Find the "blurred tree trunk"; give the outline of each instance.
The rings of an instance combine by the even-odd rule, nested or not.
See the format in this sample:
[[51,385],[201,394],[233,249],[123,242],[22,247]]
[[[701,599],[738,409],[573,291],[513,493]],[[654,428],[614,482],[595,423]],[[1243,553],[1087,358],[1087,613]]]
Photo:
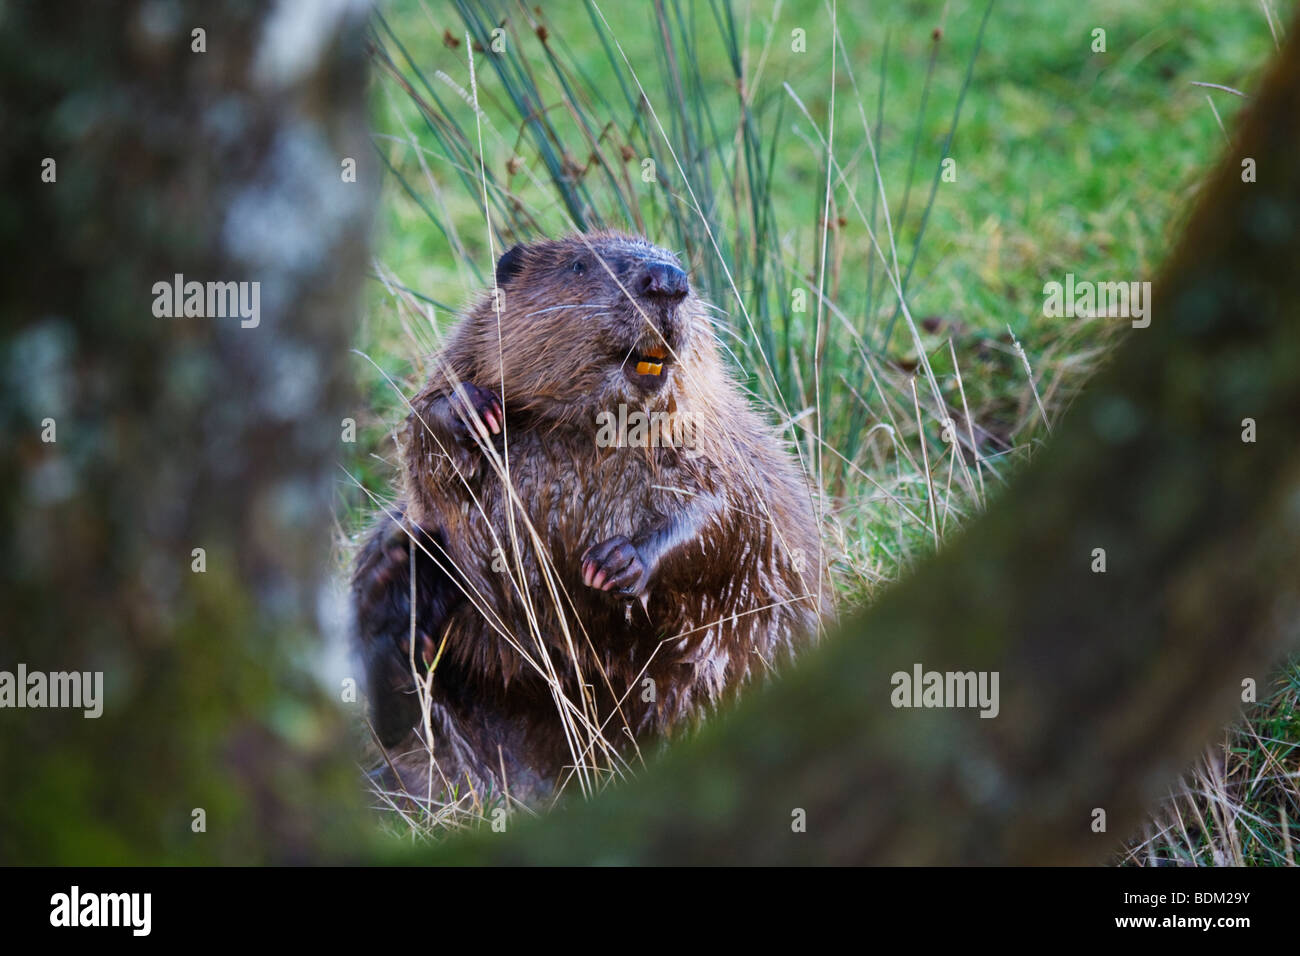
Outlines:
[[[0,15],[0,166],[6,186],[0,204],[3,398],[0,407],[8,449],[0,461],[2,669],[104,671],[103,716],[86,720],[79,710],[0,710],[4,795],[0,802],[0,859],[11,862],[247,861],[303,859],[335,844],[358,819],[355,770],[339,740],[340,719],[312,672],[326,599],[341,420],[349,412],[348,353],[374,191],[365,124],[364,4],[7,3]],[[156,317],[154,284],[188,281],[259,282],[260,319]],[[362,165],[355,183],[340,175],[347,156]],[[194,832],[195,808],[206,813],[206,832]],[[197,548],[204,549],[205,571],[192,570]],[[42,441],[49,419],[56,441]]]

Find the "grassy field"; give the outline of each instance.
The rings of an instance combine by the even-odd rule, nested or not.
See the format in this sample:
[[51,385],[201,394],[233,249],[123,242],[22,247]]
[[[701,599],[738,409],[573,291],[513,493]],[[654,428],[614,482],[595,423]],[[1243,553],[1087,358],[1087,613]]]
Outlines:
[[[1121,318],[1048,318],[1043,309],[1043,284],[1072,274],[1095,281],[1150,281],[1178,228],[1178,215],[1220,149],[1242,98],[1197,82],[1249,91],[1293,5],[1215,0],[1071,3],[905,2],[834,7],[812,0],[668,0],[654,5],[575,2],[542,7],[508,4],[382,2],[375,24],[374,140],[385,174],[374,267],[356,365],[366,396],[358,454],[342,487],[345,531],[353,531],[393,476],[393,430],[454,313],[482,293],[494,257],[515,241],[601,225],[638,231],[684,255],[696,284],[730,317],[718,328],[742,380],[798,444],[804,464],[825,491],[826,526],[844,606],[860,603],[956,531],[1042,438],[1129,323]],[[1128,855],[1136,862],[1295,862],[1291,832],[1300,815],[1299,667],[1292,665],[1260,696],[1269,698],[1203,760]]]

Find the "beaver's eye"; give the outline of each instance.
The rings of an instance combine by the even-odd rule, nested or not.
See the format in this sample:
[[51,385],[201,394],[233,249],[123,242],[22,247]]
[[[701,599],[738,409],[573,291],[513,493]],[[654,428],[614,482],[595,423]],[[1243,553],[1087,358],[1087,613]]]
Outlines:
[[576,274],[582,274],[586,269],[585,261],[580,260],[574,260],[570,267],[571,271]]

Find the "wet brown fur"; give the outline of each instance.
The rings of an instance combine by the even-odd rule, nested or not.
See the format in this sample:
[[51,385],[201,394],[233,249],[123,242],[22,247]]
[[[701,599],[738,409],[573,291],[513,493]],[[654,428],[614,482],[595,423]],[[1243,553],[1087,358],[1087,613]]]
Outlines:
[[[637,296],[634,284],[650,263],[677,263],[673,256],[636,237],[601,232],[517,247],[501,259],[497,296],[481,300],[455,328],[438,357],[435,375],[413,402],[403,441],[405,513],[388,516],[361,552],[354,579],[359,645],[367,663],[371,701],[387,747],[388,783],[423,796],[473,790],[537,803],[565,783],[576,767],[618,767],[638,742],[667,735],[748,681],[768,673],[812,638],[829,606],[826,569],[808,486],[779,433],[754,411],[722,362],[704,307],[691,290],[673,309]],[[693,447],[599,447],[597,415],[620,406],[694,421]],[[653,566],[631,594],[611,594],[584,585],[583,556],[591,546],[624,535]],[[504,433],[488,441],[465,434],[475,418],[447,398],[464,382],[493,394],[504,409]],[[657,344],[672,353],[657,390],[645,391],[624,374],[624,364]],[[435,659],[428,726],[416,706],[411,664],[423,676],[425,658]],[[414,556],[417,586],[416,654],[410,648],[408,562]],[[570,702],[574,733],[566,737],[559,713],[561,695]],[[435,766],[425,742],[430,729]]]

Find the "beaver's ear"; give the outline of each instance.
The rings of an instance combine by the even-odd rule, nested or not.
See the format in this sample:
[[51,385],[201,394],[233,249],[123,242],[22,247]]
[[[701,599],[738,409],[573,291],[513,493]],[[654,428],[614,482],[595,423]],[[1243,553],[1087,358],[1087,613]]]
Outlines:
[[498,286],[504,285],[514,276],[522,270],[524,262],[525,245],[517,244],[501,256],[496,267],[496,282]]

